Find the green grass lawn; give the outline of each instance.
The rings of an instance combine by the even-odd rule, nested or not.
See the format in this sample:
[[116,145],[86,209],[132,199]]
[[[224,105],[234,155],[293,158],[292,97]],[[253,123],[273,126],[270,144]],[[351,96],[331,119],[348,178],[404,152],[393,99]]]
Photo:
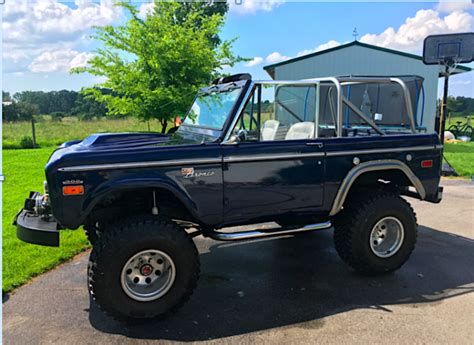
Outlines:
[[44,272],[77,253],[87,247],[88,243],[82,230],[70,231],[61,231],[61,246],[57,248],[38,246],[25,243],[16,238],[16,230],[12,223],[13,218],[22,207],[24,201],[30,190],[42,191],[44,178],[44,166],[54,148],[32,150],[3,150],[3,171],[5,178],[3,185],[3,217],[2,221],[3,259],[3,290],[7,292],[22,284],[34,276]]
[[[78,139],[83,139],[89,135],[94,133],[107,132],[119,132],[148,131],[148,123],[140,121],[134,118],[119,119],[105,118],[88,121],[79,121],[74,117],[69,117],[65,118],[61,121],[49,121],[47,116],[43,116],[35,125],[37,144],[41,147],[56,146],[66,141]],[[21,139],[26,136],[32,137],[32,130],[31,122],[3,122],[3,145],[4,149],[19,148]],[[151,120],[150,125],[150,131],[161,131],[161,125],[155,120]]]
[[471,178],[474,174],[474,142],[470,142],[468,143],[449,143],[445,144],[444,154],[446,158],[460,176]]

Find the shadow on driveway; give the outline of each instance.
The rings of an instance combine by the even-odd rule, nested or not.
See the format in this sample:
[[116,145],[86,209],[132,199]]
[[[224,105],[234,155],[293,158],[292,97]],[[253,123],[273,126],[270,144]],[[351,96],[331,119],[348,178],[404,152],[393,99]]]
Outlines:
[[204,242],[212,244],[208,252],[201,255],[201,276],[198,287],[189,301],[174,315],[164,320],[137,326],[125,327],[104,315],[92,301],[90,307],[90,322],[95,329],[105,333],[120,334],[133,338],[146,339],[162,339],[178,341],[195,341],[220,338],[279,327],[321,328],[324,324],[324,317],[356,309],[376,308],[391,314],[390,305],[409,304],[419,308],[440,302],[444,299],[473,292],[474,286],[465,286],[474,283],[474,240],[420,226],[417,246],[412,256],[405,266],[396,273],[379,277],[365,277],[356,274],[339,259],[332,244],[332,232],[328,230],[294,237],[235,243],[219,243],[196,240],[201,248]]

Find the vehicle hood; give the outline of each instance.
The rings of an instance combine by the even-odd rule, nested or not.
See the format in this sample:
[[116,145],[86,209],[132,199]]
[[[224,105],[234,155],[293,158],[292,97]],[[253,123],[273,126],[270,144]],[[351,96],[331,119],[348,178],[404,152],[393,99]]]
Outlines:
[[90,164],[90,161],[106,163],[106,162],[115,161],[131,160],[138,155],[155,152],[153,153],[157,154],[166,148],[170,149],[185,145],[198,145],[205,141],[202,135],[187,133],[185,135],[178,133],[171,134],[173,135],[145,132],[147,133],[112,133],[94,134],[82,140],[77,140],[64,143],[55,150],[48,161],[47,170],[53,169],[67,163],[73,165]]

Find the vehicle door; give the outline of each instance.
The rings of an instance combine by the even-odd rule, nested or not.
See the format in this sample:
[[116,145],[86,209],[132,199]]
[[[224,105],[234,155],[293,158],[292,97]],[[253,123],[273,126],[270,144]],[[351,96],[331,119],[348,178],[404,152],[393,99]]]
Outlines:
[[233,125],[230,140],[223,143],[224,217],[225,222],[238,222],[242,220],[255,220],[275,215],[292,214],[313,214],[323,203],[324,148],[319,140],[314,138],[316,93],[316,87],[291,87],[279,88],[274,86],[268,87],[257,85],[243,110]]

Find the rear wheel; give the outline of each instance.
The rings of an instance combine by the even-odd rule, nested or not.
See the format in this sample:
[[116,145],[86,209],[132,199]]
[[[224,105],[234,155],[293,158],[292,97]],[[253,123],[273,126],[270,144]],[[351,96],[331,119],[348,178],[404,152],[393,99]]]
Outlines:
[[99,238],[90,257],[89,270],[89,288],[91,296],[106,313],[121,321],[134,322],[161,317],[179,308],[190,296],[197,282],[199,271],[199,263],[197,250],[193,242],[183,229],[169,219],[159,216],[142,219],[131,219],[109,225],[106,232]]
[[472,127],[468,125],[464,129],[463,135],[468,137],[471,138],[472,138],[473,133],[473,129]]
[[342,259],[357,271],[369,275],[381,274],[394,271],[401,267],[408,259],[415,246],[417,231],[416,217],[409,203],[396,194],[391,192],[369,191],[372,195],[368,199],[356,198],[352,199],[344,209],[336,218],[334,222],[335,228],[334,237],[336,249]]

